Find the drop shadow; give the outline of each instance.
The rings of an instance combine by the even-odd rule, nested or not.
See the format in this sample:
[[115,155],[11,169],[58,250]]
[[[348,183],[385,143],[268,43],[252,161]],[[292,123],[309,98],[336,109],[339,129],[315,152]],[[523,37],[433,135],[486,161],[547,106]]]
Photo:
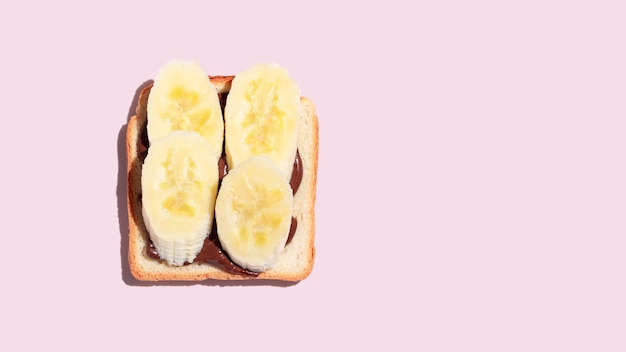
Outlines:
[[117,138],[118,170],[117,184],[116,189],[120,242],[121,278],[126,285],[143,287],[158,286],[199,286],[197,285],[226,287],[239,286],[265,286],[288,287],[298,284],[300,282],[293,282],[264,279],[236,280],[218,280],[210,279],[202,281],[160,281],[150,282],[137,280],[131,273],[128,260],[129,244],[129,224],[127,202],[127,190],[128,186],[127,167],[126,144],[126,134],[128,123],[131,117],[135,115],[141,93],[144,89],[153,84],[153,80],[147,80],[140,85],[136,90],[129,108],[125,124],[120,127]]

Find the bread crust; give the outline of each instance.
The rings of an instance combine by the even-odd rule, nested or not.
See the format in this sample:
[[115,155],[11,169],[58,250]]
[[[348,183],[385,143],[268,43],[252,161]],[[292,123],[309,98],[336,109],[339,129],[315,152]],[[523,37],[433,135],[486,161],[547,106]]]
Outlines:
[[[141,200],[141,174],[142,164],[138,148],[141,138],[141,134],[147,122],[147,103],[151,85],[142,90],[139,97],[136,112],[128,122],[126,132],[127,178],[127,198],[129,234],[128,260],[131,273],[139,281],[199,281],[208,279],[225,280],[253,280],[264,279],[284,281],[300,281],[309,276],[313,268],[315,256],[315,208],[319,142],[319,127],[314,103],[308,97],[301,97],[301,110],[298,146],[304,172],[300,187],[294,198],[294,215],[299,223],[292,240],[286,247],[273,268],[256,276],[247,276],[230,273],[215,265],[204,263],[193,263],[179,268],[151,258],[146,254],[149,243],[149,235],[143,220]],[[220,94],[229,92],[234,76],[208,76]]]

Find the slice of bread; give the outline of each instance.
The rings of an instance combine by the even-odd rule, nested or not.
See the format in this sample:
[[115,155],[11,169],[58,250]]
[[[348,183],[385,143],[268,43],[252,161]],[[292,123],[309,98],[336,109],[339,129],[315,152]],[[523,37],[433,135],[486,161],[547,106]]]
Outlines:
[[[314,209],[315,205],[318,157],[318,122],[314,104],[309,98],[301,97],[301,110],[298,146],[303,172],[303,177],[300,185],[294,196],[294,205],[293,216],[297,221],[297,230],[272,269],[254,276],[237,274],[224,270],[221,266],[205,263],[193,263],[179,267],[169,265],[148,255],[148,248],[150,244],[149,235],[143,220],[142,212],[141,191],[142,153],[146,153],[141,146],[147,140],[145,131],[148,118],[146,108],[151,85],[142,91],[139,98],[136,113],[128,122],[126,134],[127,173],[128,179],[127,201],[129,222],[129,239],[128,256],[130,271],[137,280],[144,281],[197,281],[209,279],[228,280],[244,280],[265,279],[285,281],[301,281],[312,272],[315,254],[314,240],[315,234],[315,226]],[[225,94],[230,90],[231,82],[234,76],[209,76],[210,80],[215,86],[219,94]]]

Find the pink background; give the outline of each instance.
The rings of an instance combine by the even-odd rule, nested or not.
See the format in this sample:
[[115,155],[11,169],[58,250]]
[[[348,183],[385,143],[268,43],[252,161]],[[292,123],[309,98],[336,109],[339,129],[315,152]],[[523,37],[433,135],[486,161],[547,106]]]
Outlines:
[[[2,98],[2,197],[4,204],[1,259],[3,344],[28,349],[84,350],[89,347],[179,351],[198,350],[320,350],[328,348],[356,350],[491,351],[626,351],[626,6],[620,1],[441,1],[405,5],[400,1],[347,5],[337,1],[299,5],[275,2],[205,4],[182,1],[160,6],[148,1],[98,5],[62,1],[0,5],[0,91]],[[316,264],[310,278],[291,286],[219,283],[147,285],[131,280],[126,262],[126,235],[124,130],[137,89],[170,59],[196,59],[209,74],[234,74],[258,62],[275,61],[286,67],[299,82],[303,93],[316,103],[321,124],[317,204]]]

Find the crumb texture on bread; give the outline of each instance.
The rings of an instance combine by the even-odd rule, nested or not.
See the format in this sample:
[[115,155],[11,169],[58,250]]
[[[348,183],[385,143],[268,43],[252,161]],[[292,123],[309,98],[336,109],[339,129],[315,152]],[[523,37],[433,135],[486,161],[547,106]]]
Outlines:
[[[142,163],[140,147],[147,121],[146,105],[151,87],[146,87],[140,94],[136,114],[128,121],[126,133],[127,179],[127,200],[129,223],[129,242],[128,257],[131,273],[139,281],[197,281],[209,279],[226,280],[240,280],[263,279],[286,281],[301,281],[311,273],[315,256],[315,209],[318,155],[318,121],[314,104],[309,98],[301,97],[301,110],[298,140],[298,151],[302,160],[303,176],[299,189],[294,196],[293,215],[297,221],[297,228],[292,240],[285,248],[272,269],[255,276],[247,276],[230,273],[215,265],[204,263],[194,263],[180,267],[172,266],[149,257],[147,251],[150,242],[148,233],[142,217],[141,192],[141,175]],[[220,94],[228,93],[233,76],[210,76],[211,81]]]

